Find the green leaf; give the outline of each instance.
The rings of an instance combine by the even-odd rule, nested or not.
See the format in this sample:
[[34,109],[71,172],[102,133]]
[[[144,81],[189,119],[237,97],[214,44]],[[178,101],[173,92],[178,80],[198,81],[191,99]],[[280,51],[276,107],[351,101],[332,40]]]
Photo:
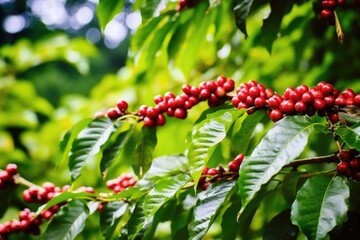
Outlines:
[[65,191],[54,197],[49,201],[45,204],[39,207],[36,213],[36,215],[40,214],[43,210],[47,209],[57,204],[66,202],[70,200],[78,199],[84,199],[95,198],[96,196],[96,194],[85,192],[73,192]]
[[241,207],[241,200],[238,194],[237,193],[238,189],[234,190],[234,194],[231,195],[229,199],[229,200],[225,202],[229,205],[222,215],[221,228],[222,229],[221,234],[221,239],[224,240],[231,240],[235,239],[235,238],[239,232],[243,232],[243,230],[240,225],[237,221],[237,213]]
[[137,144],[135,148],[135,155],[133,160],[132,163],[135,174],[139,176],[143,176],[146,173],[150,166],[153,158],[152,155],[157,142],[156,132],[156,128],[144,127],[142,129],[140,138],[138,140]]
[[108,203],[102,208],[100,218],[100,228],[103,235],[104,236],[106,236],[106,239],[111,239],[111,236],[113,236],[116,229],[117,224],[122,216],[125,214],[128,208],[128,204],[126,202],[120,201],[114,201]]
[[129,200],[129,201],[138,199],[147,194],[150,189],[141,187],[138,186],[141,180],[139,180],[136,186],[128,188],[124,190],[119,193],[113,194],[112,197],[114,199],[120,200],[125,199]]
[[262,185],[266,183],[286,165],[299,156],[307,144],[308,139],[311,133],[314,131],[316,123],[312,123],[309,117],[303,116],[294,116],[292,117],[287,117],[278,122],[271,130],[269,130],[265,136],[254,150],[250,157],[246,157],[240,167],[240,176],[238,180],[239,186],[241,190],[240,194],[244,208],[260,189]]
[[79,200],[73,200],[60,210],[60,211],[52,220],[44,233],[43,239],[62,240],[70,240],[74,239],[80,233],[81,233],[85,225],[85,221],[89,215],[93,213],[97,208],[97,202],[91,202],[87,205]]
[[345,181],[340,177],[331,177],[323,175],[319,175],[309,179],[299,190],[296,199],[291,208],[291,219],[294,224],[300,227],[300,230],[310,239],[324,239],[330,231],[335,227],[345,222],[347,218],[348,202],[350,193],[349,188]]
[[107,148],[106,147],[103,151],[103,155],[100,163],[100,167],[101,173],[104,173],[119,156],[120,152],[124,148],[125,144],[129,138],[129,135],[131,135],[131,131],[130,129],[128,130],[120,133],[116,138],[112,145]]
[[248,149],[250,142],[251,137],[256,127],[263,117],[265,116],[266,112],[264,111],[256,111],[256,112],[250,115],[245,114],[238,119],[235,124],[236,132],[233,136],[231,140],[231,148],[232,152],[237,153],[235,154],[244,153],[245,154],[248,150]]
[[78,122],[72,127],[70,131],[66,132],[66,133],[60,143],[60,150],[62,153],[62,157],[61,162],[64,162],[70,156],[68,156],[71,149],[71,147],[76,137],[80,132],[82,130],[94,119],[91,118],[87,118],[89,119],[85,119]]
[[286,201],[291,204],[295,200],[298,188],[298,186],[297,188],[301,175],[301,173],[299,172],[290,172],[284,179],[281,188],[283,196]]
[[356,148],[354,149],[360,150],[360,126],[358,125],[356,125],[352,127],[344,126],[339,126],[339,127],[335,129],[336,134],[351,148]]
[[104,31],[105,28],[108,23],[119,13],[120,13],[124,5],[125,0],[99,0],[99,3],[96,10],[97,16],[99,20],[102,31]]
[[75,140],[72,146],[69,159],[69,167],[71,174],[72,180],[74,180],[80,176],[81,170],[87,162],[91,161],[99,152],[101,147],[109,138],[112,133],[116,130],[115,126],[112,121],[107,118],[98,118],[91,121],[89,125],[84,129],[83,129]]
[[182,155],[172,155],[170,156],[162,156],[154,159],[149,169],[145,174],[143,177],[143,179],[153,180],[157,180],[168,176],[172,176],[181,173],[187,173],[188,171],[188,162],[186,157]]
[[244,33],[246,38],[247,37],[248,37],[246,26],[246,20],[249,14],[251,6],[253,2],[253,0],[235,0],[234,2],[235,6],[234,9],[236,24],[240,31]]
[[142,229],[146,223],[145,220],[146,220],[144,212],[144,208],[143,208],[145,196],[135,203],[137,204],[136,205],[127,224],[128,234],[128,240],[132,240],[136,238],[136,237]]
[[244,110],[232,109],[227,109],[223,110],[220,110],[214,113],[207,115],[207,118],[203,121],[195,125],[193,129],[190,144],[187,155],[189,162],[189,166],[191,174],[194,180],[196,186],[201,175],[202,170],[207,163],[219,143],[225,138],[227,133],[234,122],[238,117],[244,114]]
[[209,0],[209,6],[210,4],[209,9],[210,9],[214,8],[218,6],[222,3],[222,0]]
[[262,33],[262,41],[265,46],[268,50],[270,53],[271,51],[272,45],[273,43],[276,39],[277,38],[280,31],[281,23],[284,16],[286,14],[290,11],[294,3],[293,1],[285,1],[287,2],[279,1],[270,1],[270,5],[271,11],[269,17],[264,20],[263,25],[261,29]]
[[279,214],[274,217],[266,226],[264,230],[263,239],[266,240],[277,240],[282,239],[291,240],[295,240],[297,239],[298,231],[299,231],[297,227],[291,223],[290,216],[290,210],[285,210]]
[[143,4],[141,4],[141,9],[140,7],[141,13],[142,21],[145,22],[149,19],[151,19],[155,16],[158,15],[160,10],[162,10],[162,9],[167,1],[161,0],[145,0]]
[[162,206],[176,195],[190,179],[190,176],[186,174],[179,174],[170,178],[166,178],[159,181],[150,192],[146,195],[144,205],[144,212],[146,219],[150,219]]
[[203,196],[199,197],[199,199],[194,210],[194,214],[193,218],[188,227],[189,231],[190,238],[193,240],[199,239],[203,239],[203,238],[213,222],[217,214],[229,195],[236,184],[236,181],[226,181],[228,182],[223,182],[209,189]]

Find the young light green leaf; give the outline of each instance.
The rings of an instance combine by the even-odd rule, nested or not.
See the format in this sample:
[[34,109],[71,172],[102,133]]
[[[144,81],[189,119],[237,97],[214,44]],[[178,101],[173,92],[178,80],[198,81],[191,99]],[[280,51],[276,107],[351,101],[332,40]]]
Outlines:
[[147,171],[143,177],[144,179],[155,180],[166,177],[167,176],[172,176],[181,173],[187,173],[188,171],[188,163],[187,158],[183,155],[172,155],[170,156],[162,156],[154,159],[148,171]]
[[316,123],[312,123],[309,117],[303,116],[295,116],[291,117],[287,117],[278,122],[265,136],[254,150],[250,157],[246,157],[240,167],[240,175],[238,182],[240,189],[240,194],[244,208],[260,189],[262,185],[266,183],[286,165],[299,156],[305,147],[309,138],[310,134],[314,131]]
[[324,239],[333,228],[345,222],[347,218],[348,202],[350,193],[349,188],[344,179],[338,176],[332,178],[324,175],[319,175],[309,179],[299,190],[296,199],[291,208],[291,219],[294,224],[300,227],[300,230],[310,239],[315,239],[317,240]]
[[120,13],[124,5],[125,0],[115,0],[117,1],[111,0],[99,0],[99,3],[96,10],[97,16],[99,20],[102,31],[104,31],[107,24],[119,13]]
[[99,152],[101,147],[109,138],[112,133],[116,130],[116,126],[114,124],[110,119],[106,118],[97,118],[90,122],[90,124],[84,129],[83,129],[75,140],[72,146],[69,159],[69,167],[71,174],[72,180],[74,180],[80,176],[81,170],[87,162],[91,161]]
[[152,157],[153,152],[155,147],[157,143],[156,130],[156,128],[143,127],[141,133],[140,140],[139,138],[135,149],[135,155],[132,162],[133,167],[135,174],[139,176],[143,176],[146,173],[150,166],[153,158]]
[[128,204],[126,202],[120,201],[113,201],[115,202],[110,202],[108,203],[102,208],[100,218],[100,228],[103,235],[108,239],[112,238],[107,236],[113,236],[115,230],[118,222],[121,217],[125,214],[128,208]]
[[148,221],[158,210],[158,209],[175,196],[177,192],[181,190],[186,183],[190,180],[190,176],[186,174],[179,174],[172,177],[163,179],[156,183],[153,189],[146,195],[144,205],[144,213]]
[[203,239],[203,238],[213,222],[217,214],[229,195],[236,184],[236,181],[226,181],[228,182],[223,182],[209,189],[204,195],[200,197],[196,206],[194,210],[194,214],[193,218],[188,227],[190,238],[194,240],[199,239]]
[[244,33],[246,38],[247,37],[248,37],[246,26],[246,18],[248,17],[253,0],[235,0],[234,3],[235,6],[234,9],[236,24],[240,31]]
[[189,146],[187,155],[189,162],[190,171],[193,178],[196,186],[200,177],[202,170],[207,163],[214,151],[217,145],[225,138],[227,133],[232,125],[236,119],[245,112],[237,109],[226,109],[224,110],[220,110],[214,113],[207,115],[207,118],[194,126],[191,138],[191,142]]
[[85,192],[73,192],[65,191],[54,197],[49,201],[45,204],[39,207],[35,215],[36,215],[40,214],[43,210],[47,209],[57,204],[65,202],[70,200],[79,199],[88,199],[95,198],[97,194]]
[[339,126],[339,127],[335,129],[336,134],[350,147],[355,149],[360,150],[360,126],[358,125],[356,125],[351,127],[345,126]]
[[97,208],[98,202],[90,202],[88,206],[83,202],[79,200],[73,200],[66,205],[52,220],[48,226],[45,232],[43,237],[44,239],[61,240],[73,240],[80,233],[81,233],[85,225],[85,221],[89,215],[93,213]]

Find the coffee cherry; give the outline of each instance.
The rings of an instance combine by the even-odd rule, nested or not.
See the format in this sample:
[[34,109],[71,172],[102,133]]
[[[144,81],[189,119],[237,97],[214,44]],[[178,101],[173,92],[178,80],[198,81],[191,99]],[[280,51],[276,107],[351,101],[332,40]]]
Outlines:
[[337,166],[337,168],[338,172],[344,174],[348,172],[349,168],[349,164],[346,162],[342,162],[344,161],[340,162]]
[[128,107],[128,103],[124,100],[120,100],[122,99],[118,100],[117,105],[118,109],[123,112],[124,112],[126,111]]
[[318,111],[321,111],[325,109],[326,105],[325,101],[321,99],[315,99],[313,104],[314,108]]
[[353,157],[351,153],[350,152],[350,151],[343,150],[339,152],[339,156],[338,154],[340,160],[345,162],[349,162],[352,158]]
[[307,107],[305,103],[301,100],[295,103],[295,111],[298,113],[302,113],[300,114],[306,113],[307,109]]
[[291,100],[283,100],[285,101],[281,102],[280,107],[281,112],[285,114],[289,114],[289,115],[294,113],[295,109],[295,105],[293,101]]
[[182,108],[176,108],[174,112],[174,117],[181,119],[185,119],[187,116],[187,111]]
[[275,109],[270,112],[270,116],[269,116],[271,120],[275,122],[280,120],[281,118],[282,120],[283,114],[279,109]]
[[17,174],[18,172],[18,168],[16,164],[13,164],[11,163],[7,165],[5,170],[7,170],[5,171],[9,173],[8,174],[12,176]]
[[320,13],[321,18],[325,20],[330,19],[333,17],[334,17],[334,12],[332,10],[328,9],[323,9]]
[[258,96],[260,97],[256,97],[254,101],[254,105],[258,108],[262,108],[265,107],[266,103],[266,101],[264,97]]
[[360,159],[355,158],[353,159],[349,162],[349,166],[354,170],[359,170],[360,168]]

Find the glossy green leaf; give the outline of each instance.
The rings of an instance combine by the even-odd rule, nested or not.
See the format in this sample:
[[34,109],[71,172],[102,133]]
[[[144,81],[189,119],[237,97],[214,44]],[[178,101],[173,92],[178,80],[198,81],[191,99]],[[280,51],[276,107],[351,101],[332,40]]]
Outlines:
[[261,120],[266,115],[266,111],[256,111],[256,112],[250,115],[245,114],[238,119],[235,124],[235,131],[236,131],[231,140],[231,148],[232,152],[237,153],[235,154],[244,153],[245,154],[248,150],[248,149],[250,142],[251,137],[256,127]]
[[296,240],[297,238],[298,233],[299,229],[294,225],[291,223],[290,216],[290,210],[285,210],[279,214],[274,217],[266,226],[264,230],[263,239],[266,240],[277,240],[281,239],[292,240]]
[[116,130],[115,126],[113,122],[107,118],[98,118],[91,121],[89,125],[84,129],[80,133],[75,140],[72,146],[69,158],[69,168],[71,172],[71,176],[73,180],[74,180],[80,176],[81,169],[99,153],[101,147],[109,138],[112,133]]
[[316,123],[312,123],[309,117],[303,116],[296,116],[292,117],[287,117],[278,122],[271,130],[270,129],[254,150],[250,157],[246,157],[240,167],[240,176],[238,180],[242,200],[244,208],[260,189],[263,184],[265,184],[287,164],[298,157],[304,149],[307,144],[308,139],[311,133],[314,131]]
[[218,6],[222,3],[222,0],[209,0],[209,6],[210,4],[209,9],[214,8]]
[[73,200],[60,210],[60,211],[52,220],[44,233],[43,237],[44,239],[61,240],[70,240],[74,239],[80,233],[81,233],[85,225],[85,222],[88,216],[94,212],[97,208],[98,202],[91,202],[87,205],[83,202],[79,200]]
[[234,193],[230,196],[229,200],[226,201],[227,207],[222,216],[221,223],[221,239],[224,240],[231,240],[235,239],[235,238],[239,232],[243,232],[243,230],[240,225],[237,221],[237,213],[241,207],[241,200],[237,192],[238,190],[239,189],[234,189]]
[[147,171],[150,167],[153,157],[153,152],[157,142],[156,132],[156,128],[143,127],[141,131],[141,135],[136,145],[135,149],[135,153],[132,162],[133,167],[135,174],[139,176],[143,176]]
[[99,0],[99,3],[96,9],[97,16],[99,20],[101,28],[104,32],[106,26],[115,16],[116,15],[120,13],[124,5],[125,0]]
[[119,200],[126,199],[130,201],[132,200],[136,200],[140,198],[149,192],[152,185],[146,188],[139,186],[139,183],[141,183],[141,180],[139,180],[136,186],[128,188],[118,193],[112,195],[112,198],[115,199]]
[[335,129],[336,134],[351,148],[356,148],[354,149],[360,150],[360,126],[358,125],[356,125],[352,127],[344,126],[339,126],[339,127]]
[[350,193],[349,188],[344,179],[340,177],[331,177],[324,175],[319,175],[309,179],[299,190],[296,199],[291,208],[291,219],[294,224],[300,227],[300,230],[310,239],[324,239],[333,228],[345,222],[347,218],[348,202]]
[[100,228],[102,233],[106,238],[107,239],[111,239],[112,235],[113,236],[116,229],[117,224],[122,216],[125,214],[128,208],[128,204],[126,202],[120,201],[115,201],[107,203],[103,208],[102,207],[100,218]]
[[169,156],[162,156],[154,159],[149,169],[145,174],[143,178],[146,179],[152,180],[156,180],[161,179],[168,176],[172,176],[181,173],[187,173],[188,171],[188,163],[187,158],[183,155],[173,155]]
[[196,186],[200,177],[202,170],[207,163],[214,151],[217,145],[225,138],[227,133],[234,122],[238,118],[245,112],[237,109],[226,109],[224,110],[220,110],[211,114],[208,114],[205,120],[195,125],[193,129],[189,147],[187,155],[189,162],[190,171]]
[[156,183],[153,189],[146,195],[144,205],[144,213],[147,219],[151,219],[158,210],[161,207],[168,201],[174,197],[183,187],[190,179],[190,176],[186,174],[179,174],[169,178],[165,178]]
[[235,181],[226,181],[228,182],[223,182],[207,190],[206,194],[202,195],[199,199],[194,210],[194,215],[192,220],[189,225],[189,232],[190,238],[194,240],[199,239],[203,239],[206,233],[210,227],[220,209],[223,205],[227,198],[230,194],[236,183]]
[[119,156],[119,155],[121,151],[124,147],[131,133],[131,129],[120,133],[110,147],[106,148],[103,151],[103,155],[100,164],[100,169],[101,173],[104,173]]
[[47,209],[57,204],[67,202],[67,201],[77,199],[77,200],[82,199],[95,199],[96,195],[97,194],[85,192],[75,192],[65,191],[54,197],[49,201],[45,204],[39,207],[36,213],[36,215],[40,214],[43,210]]
[[253,2],[253,0],[235,0],[234,3],[234,7],[235,19],[237,27],[244,33],[247,38],[248,36],[248,35],[246,27],[246,20],[249,14],[251,6]]
[[128,236],[127,240],[132,240],[136,238],[136,237],[142,229],[146,223],[146,219],[143,206],[144,206],[144,202],[145,196],[138,201],[136,203],[135,207],[127,224]]

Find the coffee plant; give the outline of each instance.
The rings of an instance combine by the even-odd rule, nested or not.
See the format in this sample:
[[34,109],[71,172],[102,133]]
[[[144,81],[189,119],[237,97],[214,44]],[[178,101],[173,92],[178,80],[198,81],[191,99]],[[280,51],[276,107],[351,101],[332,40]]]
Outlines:
[[[229,63],[221,63],[222,50],[208,44],[232,46],[259,41],[270,53],[280,35],[281,24],[304,19],[304,24],[320,25],[331,33],[331,40],[338,46],[345,45],[350,22],[359,22],[359,1],[256,1],[244,0],[222,1],[189,0],[169,1],[123,1],[99,0],[97,15],[102,31],[113,18],[130,4],[133,11],[140,11],[142,21],[140,27],[132,35],[128,61],[119,81],[105,79],[93,93],[95,101],[85,104],[89,110],[82,116],[75,115],[74,119],[55,122],[53,127],[60,137],[58,153],[54,154],[55,167],[50,169],[45,166],[36,174],[45,176],[40,182],[27,173],[37,159],[28,153],[31,164],[24,164],[24,160],[10,161],[21,154],[19,149],[3,157],[0,172],[1,216],[11,216],[0,220],[0,240],[15,239],[90,239],[86,232],[97,229],[103,239],[352,239],[358,239],[360,232],[360,100],[359,85],[334,79],[325,80],[317,75],[310,82],[301,78],[295,82],[282,78],[282,87],[266,77],[255,76],[245,80],[237,68],[240,61],[236,50],[228,50]],[[114,88],[128,84],[126,76],[133,74],[140,90],[133,95],[125,91],[109,98],[105,97]],[[42,117],[51,118],[49,114],[24,103],[19,90],[12,92],[12,80],[8,82],[8,91],[16,105],[20,102]],[[172,142],[184,151],[158,155],[159,149]],[[251,20],[255,15],[268,12],[259,31]],[[6,57],[4,64],[12,61],[14,49],[2,50]],[[66,164],[67,184],[60,181],[64,173],[60,170]],[[348,65],[357,64],[358,59],[340,60]],[[208,54],[214,53],[219,59],[207,61]],[[163,68],[169,68],[164,77],[158,79]],[[345,70],[336,66],[328,70],[336,72]],[[44,107],[49,105],[41,98],[36,98]],[[300,16],[311,8],[313,15]],[[9,71],[21,70],[20,66],[12,66]],[[46,179],[48,171],[52,171],[53,179]],[[356,73],[349,73],[355,80],[360,78]],[[257,72],[268,71],[264,64]],[[287,25],[285,34],[295,27]],[[188,125],[187,132],[183,133],[182,125]],[[291,11],[296,11],[294,19],[290,19]],[[156,84],[149,85],[146,79],[150,79]],[[271,68],[277,68],[276,63],[270,63]],[[51,133],[39,127],[46,135]],[[172,77],[177,81],[164,81]],[[8,128],[13,127],[9,121]]]

